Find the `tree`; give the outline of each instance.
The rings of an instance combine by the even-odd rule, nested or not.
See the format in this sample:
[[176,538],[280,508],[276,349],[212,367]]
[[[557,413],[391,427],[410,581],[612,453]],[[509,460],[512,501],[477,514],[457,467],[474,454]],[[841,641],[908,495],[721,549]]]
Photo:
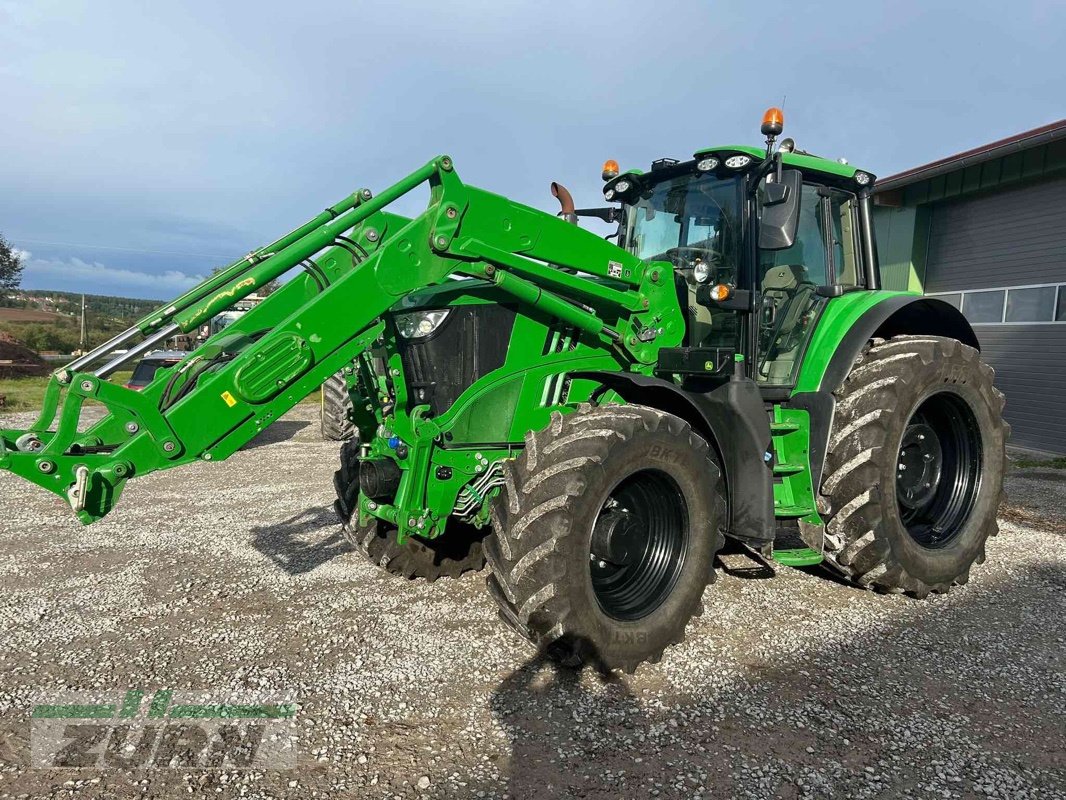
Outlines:
[[0,234],[0,294],[15,291],[19,287],[23,268],[21,254],[8,242]]

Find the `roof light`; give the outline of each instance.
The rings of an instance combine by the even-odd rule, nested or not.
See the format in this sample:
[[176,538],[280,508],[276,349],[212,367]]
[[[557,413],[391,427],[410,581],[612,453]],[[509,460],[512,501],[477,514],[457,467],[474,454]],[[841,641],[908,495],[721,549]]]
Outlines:
[[865,186],[869,184],[871,180],[871,176],[869,174],[862,172],[856,172],[854,176],[854,180],[861,186]]
[[607,189],[604,193],[604,198],[609,202],[614,200],[616,194],[614,189]]
[[761,126],[761,132],[763,135],[775,137],[781,133],[783,129],[783,113],[781,109],[776,107],[771,107],[764,113]]
[[739,169],[747,166],[752,160],[750,156],[746,155],[735,155],[726,159],[725,164],[728,167],[732,169]]
[[626,192],[631,188],[630,182],[626,180],[621,180],[616,183],[613,188],[618,193],[624,194]]
[[712,157],[708,157],[697,162],[696,167],[699,172],[707,172],[713,170],[718,166],[719,162],[718,158]]
[[604,181],[609,180],[617,176],[620,170],[618,162],[613,159],[609,159],[604,162],[602,170],[602,178]]

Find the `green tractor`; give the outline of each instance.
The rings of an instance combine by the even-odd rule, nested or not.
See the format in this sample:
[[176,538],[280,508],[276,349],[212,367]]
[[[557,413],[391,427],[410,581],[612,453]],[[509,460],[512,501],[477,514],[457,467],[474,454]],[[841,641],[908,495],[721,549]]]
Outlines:
[[[361,189],[281,239],[257,250],[52,376],[41,417],[29,430],[1,430],[0,466],[62,496],[86,524],[108,513],[128,479],[159,469],[228,457],[326,380],[354,435],[341,446],[335,507],[352,545],[389,572],[432,580],[489,565],[488,586],[506,623],[563,663],[632,671],[643,661],[657,661],[699,611],[725,537],[787,566],[822,564],[856,586],[923,597],[965,582],[996,527],[1005,457],[1004,403],[964,316],[941,300],[881,289],[871,214],[872,174],[800,151],[781,134],[781,114],[772,108],[762,124],[767,146],[710,146],[687,160],[659,159],[645,172],[605,165],[604,208],[576,210],[565,188],[552,186],[563,210],[555,217],[461,182],[449,157],[440,156],[377,196]],[[217,314],[263,284],[299,268],[300,274],[137,393],[105,380],[125,360]],[[428,182],[431,197],[426,212],[409,219],[386,209],[399,197]],[[89,398],[107,406],[108,416],[79,433],[81,405]],[[590,215],[619,226],[607,240],[575,224]],[[99,365],[118,346],[129,352]]]

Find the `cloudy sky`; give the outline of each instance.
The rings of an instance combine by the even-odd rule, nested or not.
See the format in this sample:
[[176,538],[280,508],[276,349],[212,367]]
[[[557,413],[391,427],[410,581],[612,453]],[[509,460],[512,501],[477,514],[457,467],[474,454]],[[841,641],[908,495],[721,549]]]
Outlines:
[[281,234],[362,185],[377,191],[439,153],[451,153],[464,180],[554,212],[547,186],[554,178],[570,185],[580,205],[597,202],[601,161],[614,156],[625,166],[645,166],[657,156],[689,157],[697,148],[720,143],[757,142],[761,111],[785,98],[786,130],[804,149],[856,163],[882,176],[1066,116],[1063,59],[1066,3],[911,0],[812,3],[676,1],[558,3],[493,1],[292,3],[183,0],[179,3],[0,1],[0,232],[27,254],[23,286],[166,299],[208,271]]

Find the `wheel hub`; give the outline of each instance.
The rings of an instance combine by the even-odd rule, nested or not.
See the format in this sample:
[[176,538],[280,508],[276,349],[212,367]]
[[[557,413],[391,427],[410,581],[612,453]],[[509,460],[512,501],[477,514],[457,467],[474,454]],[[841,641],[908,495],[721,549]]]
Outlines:
[[899,502],[908,509],[917,509],[923,507],[936,495],[939,487],[943,461],[943,453],[937,434],[929,425],[922,423],[911,423],[906,429],[902,439],[898,457],[896,490]]
[[645,470],[629,476],[613,490],[601,509],[592,529],[589,547],[589,565],[592,588],[600,607],[607,615],[619,620],[635,620],[647,616],[668,597],[683,567],[688,545],[688,513],[684,496],[673,478],[657,470]]
[[592,558],[597,564],[601,561],[618,566],[628,565],[634,558],[638,558],[642,553],[643,540],[640,519],[626,509],[608,509],[601,514],[594,528],[592,544]]
[[927,397],[913,413],[900,440],[895,473],[895,492],[901,520],[912,539],[922,547],[935,549],[948,545],[960,532],[973,512],[982,479],[982,444],[980,431],[973,411],[960,395],[950,391],[943,391]]

